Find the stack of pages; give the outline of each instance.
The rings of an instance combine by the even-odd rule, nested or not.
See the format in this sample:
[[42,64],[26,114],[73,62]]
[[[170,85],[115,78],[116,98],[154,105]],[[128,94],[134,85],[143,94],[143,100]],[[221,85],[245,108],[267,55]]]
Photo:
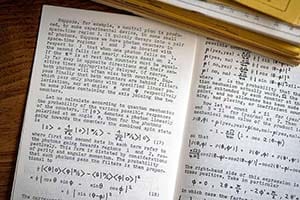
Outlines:
[[[195,33],[200,34],[233,44],[259,53],[278,60],[289,63],[300,63],[300,28],[296,26],[299,25],[299,17],[296,11],[300,9],[300,1],[252,1],[246,1],[240,0],[236,1],[220,0],[198,1],[200,0],[153,0],[149,1],[131,0],[94,0],[94,1],[132,12],[136,14],[190,31]],[[253,9],[242,6],[243,3],[250,7],[261,11],[257,12]],[[279,19],[271,17],[276,15]],[[263,14],[263,12],[268,14],[269,16]]]

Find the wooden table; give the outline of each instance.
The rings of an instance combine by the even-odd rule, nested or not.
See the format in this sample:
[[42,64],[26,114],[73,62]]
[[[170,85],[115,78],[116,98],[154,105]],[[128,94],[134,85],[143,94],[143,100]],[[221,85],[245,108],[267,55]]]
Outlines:
[[86,0],[20,0],[16,1],[12,0],[0,0],[0,199],[9,199],[13,179],[18,147],[24,112],[32,65],[42,5],[44,4],[65,6],[70,7],[121,13],[121,11]]

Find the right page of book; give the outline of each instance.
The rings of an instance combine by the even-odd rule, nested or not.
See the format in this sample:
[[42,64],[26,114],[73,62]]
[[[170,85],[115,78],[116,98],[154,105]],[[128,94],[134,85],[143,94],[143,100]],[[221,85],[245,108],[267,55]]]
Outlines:
[[177,199],[230,199],[234,200],[269,199],[300,200],[300,72],[299,67],[292,67],[239,48],[231,46],[209,39],[200,39],[199,63],[195,67],[193,84],[190,99],[189,116],[186,122],[186,131],[182,149],[181,162],[178,175]]

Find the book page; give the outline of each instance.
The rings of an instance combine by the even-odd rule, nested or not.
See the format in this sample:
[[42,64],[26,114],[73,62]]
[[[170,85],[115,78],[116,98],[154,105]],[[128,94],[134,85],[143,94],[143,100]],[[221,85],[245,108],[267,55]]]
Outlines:
[[299,67],[292,67],[258,55],[242,49],[209,39],[200,40],[199,49],[203,49],[199,54],[200,64],[196,65],[191,93],[191,99],[182,154],[177,193],[177,198],[182,200],[217,199],[248,200],[253,199],[300,199],[300,82],[300,74]]
[[173,199],[180,147],[182,139],[194,59],[197,37],[188,33],[141,18],[121,15],[48,6],[44,6],[42,14],[35,58],[23,126],[13,189],[11,199],[57,200],[62,199],[95,199],[99,200],[128,199]]

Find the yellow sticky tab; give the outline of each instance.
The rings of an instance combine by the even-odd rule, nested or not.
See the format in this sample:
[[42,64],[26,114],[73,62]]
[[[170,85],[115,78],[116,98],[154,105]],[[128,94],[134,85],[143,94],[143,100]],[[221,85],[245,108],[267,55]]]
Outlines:
[[300,0],[233,0],[254,9],[266,14],[274,17],[294,25],[300,26]]

